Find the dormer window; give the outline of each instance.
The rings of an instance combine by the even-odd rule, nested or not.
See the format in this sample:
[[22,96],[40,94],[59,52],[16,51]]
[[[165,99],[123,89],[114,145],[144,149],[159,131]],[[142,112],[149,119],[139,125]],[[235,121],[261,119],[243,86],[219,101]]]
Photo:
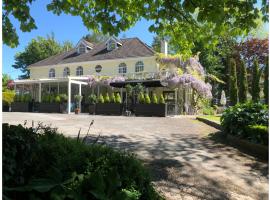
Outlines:
[[83,39],[81,39],[76,46],[77,52],[79,54],[81,54],[89,52],[94,46],[93,44]]
[[122,46],[122,43],[120,42],[121,41],[116,38],[116,37],[112,37],[108,39],[106,43],[107,49],[109,51],[111,51],[119,47],[120,46]]
[[82,43],[79,47],[78,52],[81,54],[86,52],[86,49],[84,45]]

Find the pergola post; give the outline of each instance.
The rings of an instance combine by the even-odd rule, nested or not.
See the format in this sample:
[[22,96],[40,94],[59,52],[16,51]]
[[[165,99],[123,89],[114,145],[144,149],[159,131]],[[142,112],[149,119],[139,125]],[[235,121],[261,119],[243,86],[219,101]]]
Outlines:
[[[81,84],[79,84],[79,94],[81,97]],[[81,111],[81,100],[79,103],[79,108]]]
[[41,102],[41,83],[39,81],[39,90],[38,97],[38,101]]
[[71,83],[69,79],[68,80],[68,107],[67,105],[68,110],[68,114],[70,114],[71,106]]
[[123,99],[123,88],[122,86],[120,90],[121,96],[121,102]]
[[177,115],[177,109],[178,111],[177,107],[178,109],[177,102],[178,101],[177,98],[178,94],[177,96],[178,92],[178,89],[179,88],[175,89],[175,115]]
[[56,83],[58,83],[57,87],[58,85],[57,89],[57,93],[59,96],[59,82]]

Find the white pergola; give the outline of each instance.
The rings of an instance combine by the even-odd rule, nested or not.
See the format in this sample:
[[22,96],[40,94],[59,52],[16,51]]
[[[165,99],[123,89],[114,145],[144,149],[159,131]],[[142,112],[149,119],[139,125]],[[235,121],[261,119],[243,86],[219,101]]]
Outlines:
[[[23,89],[25,84],[26,85],[37,84],[39,85],[38,96],[38,101],[41,102],[41,98],[42,94],[41,95],[42,87],[41,89],[42,83],[57,83],[58,85],[58,95],[59,93],[59,83],[61,83],[66,82],[67,84],[68,106],[68,114],[70,114],[71,110],[71,84],[75,84],[79,86],[79,93],[77,94],[81,95],[81,91],[82,85],[87,85],[87,81],[86,83],[87,77],[66,77],[62,78],[54,78],[40,79],[22,80],[14,80],[14,88],[16,92],[16,85],[23,85]],[[81,105],[80,106],[81,108]]]

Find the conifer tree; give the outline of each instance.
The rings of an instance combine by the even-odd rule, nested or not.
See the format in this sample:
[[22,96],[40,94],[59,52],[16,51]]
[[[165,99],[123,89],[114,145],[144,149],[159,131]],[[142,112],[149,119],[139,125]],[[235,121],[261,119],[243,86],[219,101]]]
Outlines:
[[251,88],[252,101],[257,102],[260,100],[260,88],[259,84],[260,78],[260,74],[258,61],[257,58],[254,62],[253,68],[252,79],[252,90]]
[[244,61],[241,61],[240,65],[240,69],[239,72],[240,70],[239,79],[239,102],[242,103],[246,102],[247,100],[248,85],[247,78],[247,74],[246,67]]
[[266,61],[264,71],[264,93],[265,103],[268,104],[269,102],[269,70],[268,72],[269,68],[269,61],[268,59],[270,58],[266,57]]
[[230,59],[230,71],[229,86],[230,102],[231,105],[233,105],[237,104],[238,100],[238,94],[237,79],[236,68],[236,64],[234,59]]

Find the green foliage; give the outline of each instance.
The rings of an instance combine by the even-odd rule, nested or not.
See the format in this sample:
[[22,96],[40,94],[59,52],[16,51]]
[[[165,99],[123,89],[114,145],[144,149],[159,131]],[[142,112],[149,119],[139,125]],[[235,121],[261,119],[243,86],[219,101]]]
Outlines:
[[140,104],[144,104],[145,102],[145,96],[143,92],[140,92],[139,94],[138,101]]
[[57,95],[54,100],[54,102],[59,103],[61,102],[61,99],[59,95]]
[[113,92],[110,97],[110,102],[112,103],[116,103],[116,98]]
[[161,104],[165,104],[165,100],[163,94],[161,92],[159,99],[159,103]]
[[151,102],[150,98],[148,93],[147,92],[144,96],[146,105],[147,104],[150,104]]
[[49,57],[66,51],[72,48],[72,44],[68,44],[68,42],[66,42],[62,45],[56,41],[53,34],[49,36],[46,37],[48,38],[40,37],[35,38],[37,39],[32,39],[30,43],[27,45],[23,51],[16,54],[15,57],[15,63],[11,66],[16,69],[20,69],[23,74],[20,78],[29,78],[29,71],[26,67],[32,64]]
[[269,133],[268,126],[258,125],[250,125],[245,128],[245,130],[244,135],[240,135],[243,137],[240,137],[248,140],[254,143],[258,144],[262,144],[268,146],[269,144]]
[[212,107],[204,107],[206,108],[202,108],[202,114],[205,115],[214,115],[215,113],[215,109]]
[[238,100],[238,90],[237,83],[236,68],[236,64],[234,60],[235,59],[230,59],[230,77],[229,84],[230,100],[230,104],[233,105],[237,104]]
[[12,79],[11,78],[8,74],[2,74],[2,92],[4,92],[8,90],[7,85],[8,85],[8,81]]
[[98,44],[98,43],[106,41],[108,38],[109,40],[109,35],[107,34],[105,35],[101,33],[97,32],[92,32],[83,37],[86,40],[91,43],[95,43]]
[[127,96],[130,97],[132,96],[133,90],[134,88],[129,84],[128,84],[125,86],[126,90]]
[[100,103],[104,103],[104,99],[102,94],[100,94],[99,97],[98,102]]
[[90,104],[96,104],[97,100],[97,96],[94,94],[90,94],[92,95],[88,96],[88,100]]
[[26,94],[24,95],[23,96],[23,102],[28,102],[32,101],[32,98],[30,94]]
[[260,87],[259,83],[260,81],[260,77],[261,73],[260,75],[258,60],[256,59],[254,62],[252,76],[252,84],[251,93],[252,99],[254,102],[258,102],[260,99]]
[[107,92],[104,98],[104,103],[110,103],[110,98],[108,93]]
[[240,68],[239,82],[239,102],[241,103],[245,103],[247,101],[248,85],[247,78],[247,74],[246,67],[244,61],[241,61]]
[[7,92],[2,92],[2,101],[4,105],[11,105],[12,101],[13,103],[15,99],[15,92],[13,91],[5,91]]
[[157,94],[153,93],[152,98],[152,103],[154,104],[158,104],[158,100],[156,95]]
[[266,62],[264,70],[264,93],[265,103],[268,104],[269,102],[269,60],[268,62],[269,57],[266,57]]
[[268,107],[269,106],[258,103],[247,102],[249,103],[240,104],[230,107],[223,112],[221,119],[221,124],[225,133],[233,135],[239,137],[245,137],[246,131],[246,127],[252,125],[259,125],[268,126]]
[[21,199],[89,199],[97,200],[112,199],[124,199],[129,200],[148,199],[155,200],[162,199],[155,191],[151,183],[148,173],[140,162],[132,155],[124,152],[116,151],[103,145],[89,144],[85,144],[83,141],[65,137],[49,127],[40,127],[38,134],[31,128],[25,128],[20,125],[16,126],[3,124],[3,194],[10,199],[16,199],[18,196]]
[[121,97],[119,93],[117,93],[115,101],[115,103],[121,104],[122,102]]
[[59,94],[61,101],[61,103],[66,102],[67,102],[68,98],[69,97],[65,94]]

